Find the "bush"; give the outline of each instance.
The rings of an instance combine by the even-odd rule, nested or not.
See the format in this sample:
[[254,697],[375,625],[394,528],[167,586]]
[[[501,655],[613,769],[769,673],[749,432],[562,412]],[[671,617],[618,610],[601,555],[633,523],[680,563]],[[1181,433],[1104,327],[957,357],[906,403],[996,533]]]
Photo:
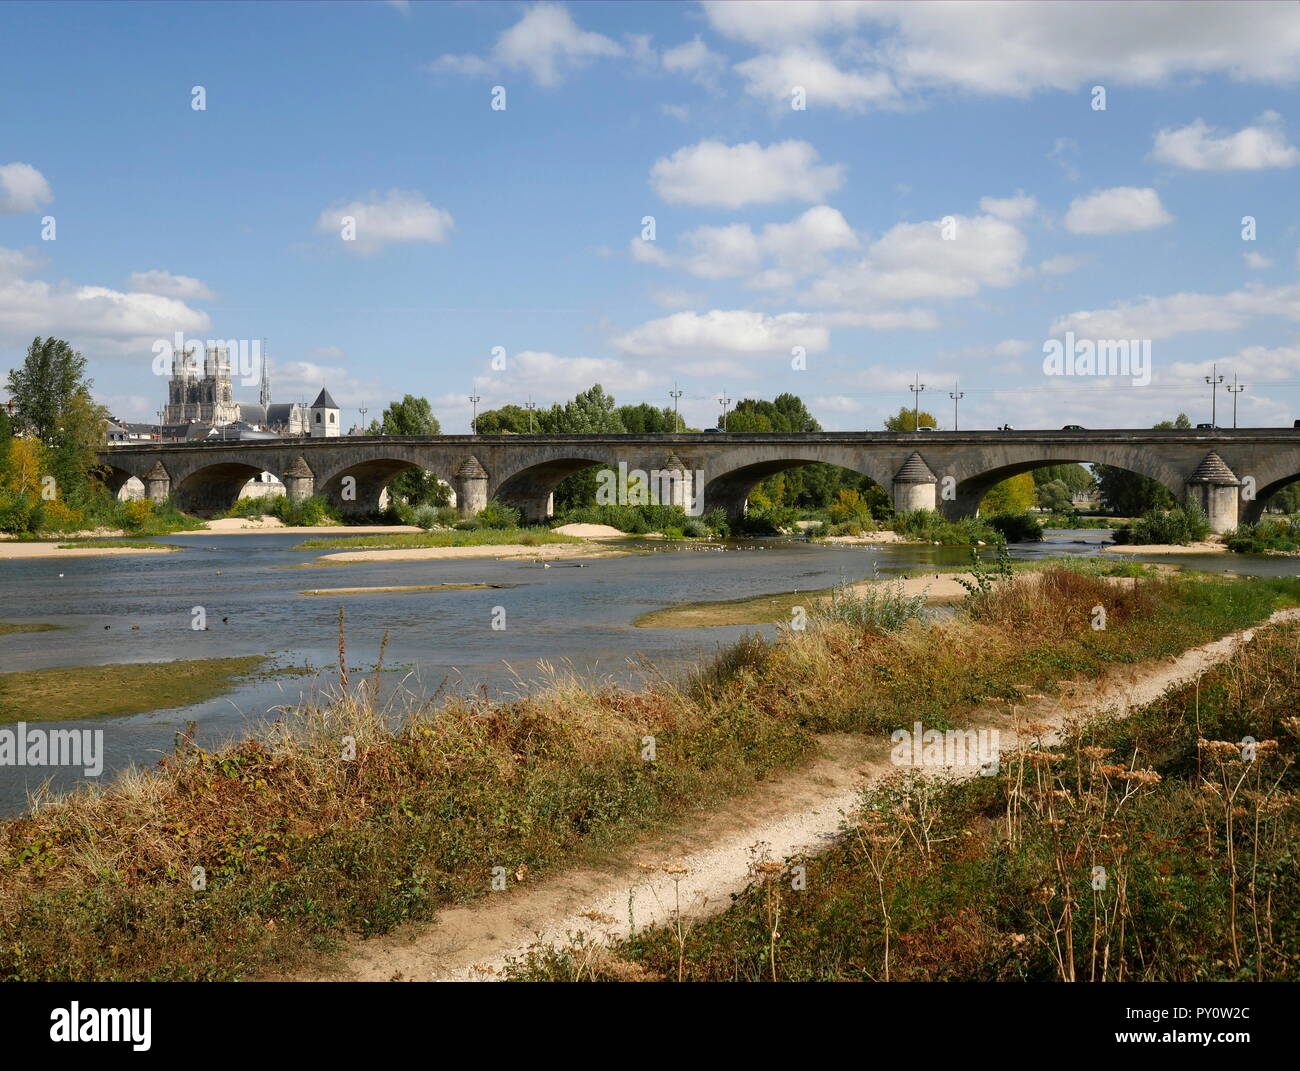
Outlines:
[[893,520],[893,530],[901,535],[946,545],[972,546],[978,543],[997,543],[1005,541],[1002,533],[981,518],[966,518],[953,522],[948,521],[935,511],[919,509],[896,514]]
[[438,510],[433,506],[427,503],[414,507],[410,512],[411,519],[408,523],[426,530],[430,530],[438,526]]
[[507,506],[494,499],[489,502],[472,520],[455,523],[455,527],[465,530],[471,530],[476,528],[489,529],[500,529],[515,528],[519,526],[522,515],[519,509]]
[[1043,527],[1039,520],[1030,514],[1001,514],[988,518],[988,523],[1000,533],[1007,542],[1024,542],[1041,541],[1043,537]]
[[928,614],[925,608],[926,594],[906,595],[900,581],[893,584],[857,589],[847,586],[836,587],[831,593],[830,600],[814,609],[813,616],[818,619],[841,621],[877,635],[899,630],[910,622],[927,620]]
[[797,515],[795,509],[779,506],[773,506],[765,508],[750,508],[746,515],[733,527],[736,534],[752,536],[767,536],[783,534],[794,525]]
[[1270,551],[1293,552],[1300,548],[1300,516],[1289,518],[1273,518],[1262,520],[1255,525],[1244,524],[1225,534],[1225,543],[1231,551],[1239,553],[1258,554]]
[[1186,507],[1167,510],[1149,510],[1127,528],[1127,536],[1121,539],[1117,530],[1115,542],[1145,545],[1184,545],[1205,539],[1210,533],[1209,523],[1203,510],[1193,502]]

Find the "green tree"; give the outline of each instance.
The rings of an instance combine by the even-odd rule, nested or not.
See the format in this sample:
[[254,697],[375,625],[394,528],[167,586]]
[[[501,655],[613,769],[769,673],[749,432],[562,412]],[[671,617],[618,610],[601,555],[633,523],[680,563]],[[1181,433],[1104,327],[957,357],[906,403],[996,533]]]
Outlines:
[[1022,473],[999,482],[991,488],[980,503],[979,510],[981,515],[1018,514],[1026,512],[1035,502],[1033,478],[1029,473]]
[[[557,404],[538,414],[540,430],[548,434],[624,434],[626,429],[620,418],[614,397],[605,392],[601,384],[594,384],[591,388],[576,395],[574,399],[561,406]],[[599,469],[592,465],[573,473],[561,480],[554,489],[554,506],[558,510],[594,505]]]
[[23,365],[10,371],[7,385],[19,426],[35,435],[48,446],[54,446],[60,423],[66,409],[79,392],[89,392],[92,383],[84,377],[86,360],[66,342],[52,337],[44,339],[36,337],[29,347]]
[[625,430],[629,433],[642,434],[656,434],[669,433],[685,429],[685,422],[678,418],[675,426],[673,409],[667,407],[657,408],[645,402],[634,405],[619,406],[616,412]]
[[1052,512],[1069,513],[1074,509],[1070,488],[1061,480],[1057,479],[1038,486],[1035,491],[1038,507]]
[[529,412],[522,407],[510,403],[495,410],[488,410],[479,414],[477,420],[477,433],[481,435],[526,434],[529,432]]
[[[440,425],[427,398],[405,394],[402,399],[391,403],[383,412],[379,425],[379,433],[385,435],[408,435],[421,436],[441,434]],[[398,474],[388,486],[390,498],[399,496],[412,506],[427,504],[438,507],[447,505],[450,499],[449,488],[432,473],[413,469]]]
[[884,427],[888,431],[900,432],[915,431],[919,423],[919,427],[929,427],[937,429],[939,426],[935,417],[929,412],[922,410],[918,413],[914,412],[913,408],[904,406],[900,408],[897,414],[886,419]]
[[1047,466],[1033,470],[1031,476],[1039,487],[1052,482],[1061,482],[1071,491],[1087,490],[1093,487],[1094,481],[1090,472],[1081,465],[1072,463]]
[[[1128,470],[1105,465],[1095,465],[1094,472],[1097,489],[1105,507],[1113,513],[1122,516],[1140,516],[1152,510],[1168,510],[1178,505],[1173,495],[1159,482]],[[1157,429],[1186,429],[1192,426],[1187,414],[1181,413],[1173,420],[1165,420],[1152,426]]]

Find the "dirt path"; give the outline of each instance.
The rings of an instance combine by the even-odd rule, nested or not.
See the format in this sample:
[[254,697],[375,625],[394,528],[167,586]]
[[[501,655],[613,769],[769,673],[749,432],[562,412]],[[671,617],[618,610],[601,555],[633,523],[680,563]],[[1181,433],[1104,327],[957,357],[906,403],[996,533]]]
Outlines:
[[[721,810],[693,818],[602,861],[602,865],[560,872],[462,906],[442,910],[432,926],[351,944],[344,969],[318,978],[361,980],[492,980],[510,957],[520,957],[535,942],[562,944],[581,931],[593,938],[628,935],[630,921],[637,929],[669,920],[677,906],[686,917],[720,913],[749,880],[751,863],[764,857],[779,861],[794,853],[821,851],[836,839],[842,817],[856,807],[861,786],[892,771],[885,737],[821,736],[819,754],[812,762],[764,783]],[[1189,681],[1220,662],[1255,634],[1249,628],[1167,660],[1118,669],[1099,681],[1063,682],[1060,697],[1027,696],[1013,718],[1005,706],[987,708],[971,724],[999,729],[1003,748],[1016,746],[1015,724],[1041,723],[1059,727],[1068,721],[1152,703],[1169,687]],[[1275,612],[1269,623],[1300,619],[1300,609]],[[685,873],[667,874],[664,862]],[[968,766],[949,775],[971,776]]]

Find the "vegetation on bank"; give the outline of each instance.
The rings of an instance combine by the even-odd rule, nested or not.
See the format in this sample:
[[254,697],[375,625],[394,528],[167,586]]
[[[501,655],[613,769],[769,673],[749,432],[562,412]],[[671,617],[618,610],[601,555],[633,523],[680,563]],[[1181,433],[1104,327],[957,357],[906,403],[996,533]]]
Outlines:
[[1184,545],[1205,540],[1210,534],[1210,524],[1203,510],[1195,502],[1180,508],[1149,510],[1136,520],[1115,530],[1112,538],[1116,544],[1149,545]]
[[1243,524],[1225,534],[1224,541],[1230,550],[1238,553],[1257,554],[1272,552],[1295,553],[1300,550],[1300,515],[1290,517],[1266,518],[1254,524]]
[[[903,774],[865,792],[840,841],[824,855],[757,864],[752,881],[726,912],[688,927],[655,927],[611,947],[592,945],[540,950],[512,969],[514,978],[545,979],[736,981],[1295,981],[1300,974],[1300,767],[1300,624],[1268,630],[1204,676],[1125,716],[1091,723],[1050,747],[1033,727],[1025,747],[1002,756],[1000,775],[947,783]],[[792,866],[802,866],[802,889],[792,889]]]
[[250,497],[239,499],[232,508],[225,513],[224,517],[253,518],[263,516],[273,516],[289,527],[312,527],[324,524],[339,524],[343,522],[342,516],[323,495],[315,494],[296,502],[283,495]]
[[238,680],[254,673],[267,661],[265,655],[204,659],[149,663],[120,663],[91,666],[57,667],[0,674],[0,724],[21,721],[57,721],[128,715],[189,706],[212,699],[230,690]]
[[[345,932],[377,933],[489,891],[494,866],[519,883],[578,854],[743,792],[752,782],[809,754],[815,732],[883,733],[918,719],[943,728],[992,699],[1015,699],[1024,685],[1050,691],[1066,675],[1095,676],[1108,666],[1171,654],[1254,621],[1300,595],[1296,581],[1148,580],[1120,587],[1081,570],[1056,567],[1032,585],[1001,585],[948,625],[913,620],[890,632],[834,613],[770,642],[754,637],[739,642],[687,680],[637,692],[558,679],[550,688],[510,702],[463,694],[439,702],[412,696],[393,709],[377,710],[369,684],[343,676],[337,696],[288,712],[262,735],[212,753],[185,740],[157,766],[99,790],[82,790],[0,828],[0,979],[239,979],[287,969],[309,950],[333,947]],[[1107,607],[1109,628],[1097,633],[1089,624],[1096,604]],[[190,884],[194,866],[204,867],[207,887],[197,892]],[[656,760],[642,759],[646,735],[656,739]]]
[[564,543],[583,543],[581,539],[562,535],[544,527],[517,528],[450,530],[416,533],[402,533],[313,538],[296,544],[294,549],[327,549],[331,550],[440,548],[497,545],[512,545],[535,546]]
[[81,538],[58,544],[58,549],[98,548],[105,549],[143,549],[173,552],[180,549],[176,546],[143,539],[101,538]]

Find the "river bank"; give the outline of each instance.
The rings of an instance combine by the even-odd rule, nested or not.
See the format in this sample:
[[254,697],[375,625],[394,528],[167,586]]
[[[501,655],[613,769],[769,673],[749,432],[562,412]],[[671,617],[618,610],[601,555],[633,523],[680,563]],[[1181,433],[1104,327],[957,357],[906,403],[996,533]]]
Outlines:
[[[1169,656],[1253,622],[1300,598],[1295,581],[1146,580],[1121,588],[1084,573],[1059,569],[1037,585],[1011,585],[979,615],[878,633],[831,619],[775,643],[746,638],[679,683],[660,682],[641,689],[591,687],[561,673],[549,688],[498,701],[455,696],[435,708],[424,695],[394,697],[380,708],[361,683],[283,716],[262,734],[213,752],[187,745],[152,771],[44,805],[36,815],[1,825],[0,924],[12,938],[0,951],[0,972],[11,978],[238,978],[279,971],[347,932],[377,933],[434,917],[441,907],[490,894],[495,875],[518,887],[549,870],[720,801],[742,799],[760,780],[809,758],[821,733],[880,735],[903,723],[964,724],[988,702],[1062,690],[1061,678],[1090,683],[1110,666]],[[125,910],[136,922],[106,950],[100,935]],[[199,898],[179,879],[197,865],[206,868],[207,888]],[[1110,627],[1098,633],[1088,624],[1095,605],[1106,606]],[[356,740],[355,762],[340,760],[341,737]]]

